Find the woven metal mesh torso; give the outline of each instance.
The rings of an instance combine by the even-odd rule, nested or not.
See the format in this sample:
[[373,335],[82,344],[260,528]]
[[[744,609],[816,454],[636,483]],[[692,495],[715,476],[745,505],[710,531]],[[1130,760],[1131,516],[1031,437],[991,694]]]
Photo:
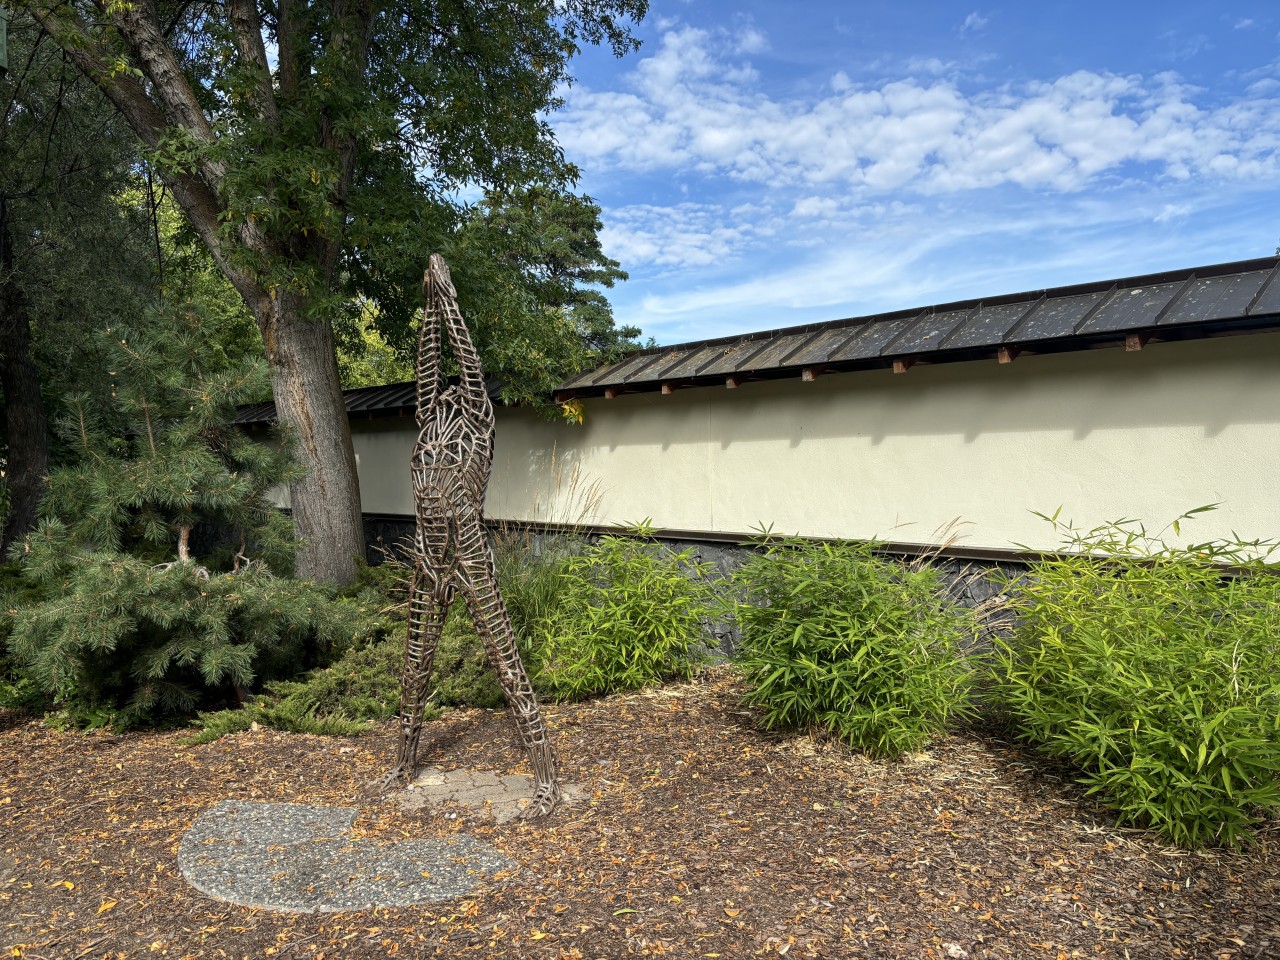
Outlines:
[[[518,652],[511,624],[497,587],[494,562],[483,522],[483,503],[491,469],[495,420],[476,351],[460,313],[446,263],[439,255],[432,255],[424,280],[426,306],[419,343],[417,370],[417,413],[419,432],[411,462],[416,514],[416,529],[408,636],[402,684],[400,745],[393,777],[409,779],[415,767],[433,659],[447,611],[456,594],[460,591],[502,686],[535,775],[536,793],[524,816],[538,817],[551,811],[559,798],[556,763],[537,701]],[[442,390],[440,357],[446,338],[461,371],[458,383]]]

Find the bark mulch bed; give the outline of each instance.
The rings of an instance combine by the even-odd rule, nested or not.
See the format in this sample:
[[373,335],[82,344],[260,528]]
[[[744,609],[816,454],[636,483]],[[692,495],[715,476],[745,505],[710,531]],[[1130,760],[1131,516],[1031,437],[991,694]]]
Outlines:
[[[329,958],[402,957],[688,957],[1063,958],[1280,957],[1280,864],[1273,856],[1280,832],[1269,831],[1245,853],[1175,851],[1141,833],[1117,830],[1065,777],[1018,746],[992,736],[954,736],[901,763],[873,763],[835,744],[756,732],[729,675],[717,671],[698,683],[547,710],[567,778],[584,786],[587,797],[538,824],[495,825],[463,810],[403,812],[391,798],[361,799],[393,757],[392,725],[346,740],[253,731],[203,746],[184,746],[182,734],[64,734],[32,722],[0,729],[0,955],[27,958],[229,957]],[[223,799],[342,805],[358,803],[357,836],[385,843],[464,832],[491,843],[521,866],[469,896],[444,904],[332,914],[281,914],[208,899],[183,881],[175,859],[182,834],[202,812]],[[423,763],[525,773],[512,727],[502,712],[454,711],[431,725]]]

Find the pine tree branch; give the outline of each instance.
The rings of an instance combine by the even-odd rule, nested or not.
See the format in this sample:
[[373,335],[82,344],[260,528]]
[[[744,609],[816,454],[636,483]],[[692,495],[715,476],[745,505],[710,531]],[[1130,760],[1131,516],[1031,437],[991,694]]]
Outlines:
[[141,397],[140,402],[148,435],[149,445],[153,457],[157,455],[157,451],[154,434],[152,420],[149,407],[145,397]]

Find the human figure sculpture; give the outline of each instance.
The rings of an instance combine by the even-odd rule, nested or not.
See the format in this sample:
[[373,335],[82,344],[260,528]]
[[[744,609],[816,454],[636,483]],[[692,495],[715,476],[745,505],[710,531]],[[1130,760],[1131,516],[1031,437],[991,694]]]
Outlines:
[[[398,755],[391,778],[406,782],[414,773],[433,660],[446,615],[456,592],[460,591],[490,660],[497,673],[535,775],[535,795],[521,816],[532,819],[549,813],[560,799],[555,756],[531,685],[518,651],[511,623],[498,590],[493,556],[482,520],[484,499],[491,470],[495,420],[477,353],[459,309],[447,264],[439,254],[432,254],[422,283],[426,305],[420,335],[417,362],[417,421],[419,432],[411,463],[416,509],[416,528],[409,613],[408,638],[403,671]],[[460,368],[459,382],[446,387],[441,378],[442,331]]]

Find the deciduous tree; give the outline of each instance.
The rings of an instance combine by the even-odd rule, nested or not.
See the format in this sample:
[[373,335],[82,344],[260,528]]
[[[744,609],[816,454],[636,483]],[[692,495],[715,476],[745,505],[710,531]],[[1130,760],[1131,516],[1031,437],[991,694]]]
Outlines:
[[444,248],[458,218],[451,198],[461,186],[483,185],[500,190],[540,183],[563,190],[576,175],[560,154],[544,115],[554,107],[578,44],[608,42],[619,55],[635,46],[626,18],[644,15],[647,0],[259,0],[226,0],[222,3],[163,0],[24,0],[24,4],[81,70],[95,81],[137,133],[195,231],[251,310],[263,336],[279,418],[295,435],[306,474],[291,487],[295,526],[303,541],[299,574],[344,583],[354,575],[354,556],[363,551],[358,485],[334,352],[332,322],[358,281],[384,317],[404,316],[416,302],[417,278],[428,249]]

